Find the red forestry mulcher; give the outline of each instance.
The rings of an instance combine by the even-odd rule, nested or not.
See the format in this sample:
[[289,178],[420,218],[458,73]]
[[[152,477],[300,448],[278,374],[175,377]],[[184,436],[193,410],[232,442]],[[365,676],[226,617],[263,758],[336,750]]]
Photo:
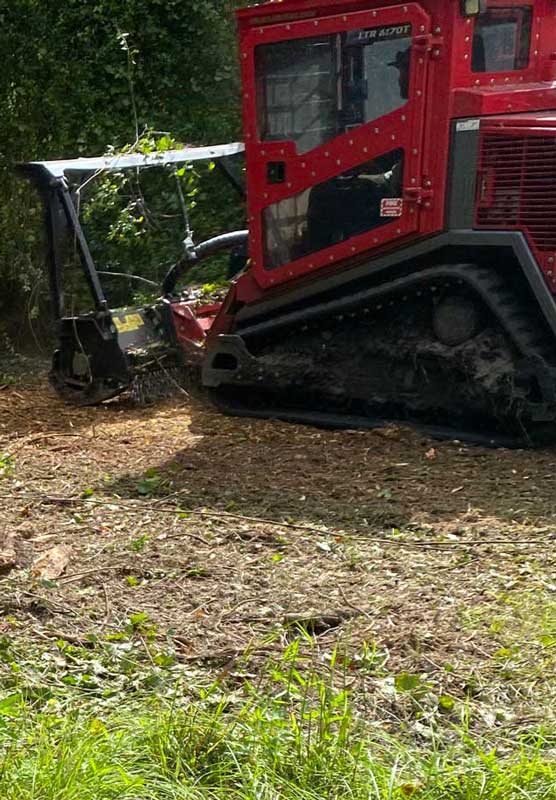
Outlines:
[[[51,283],[54,298],[61,296],[56,254],[59,229],[70,227],[77,240],[94,299],[94,308],[89,315],[66,318],[58,301],[60,343],[52,371],[61,393],[78,402],[97,402],[127,389],[143,370],[198,364],[201,382],[221,409],[229,413],[335,426],[370,427],[384,420],[405,420],[437,434],[504,443],[540,442],[556,436],[556,0],[422,0],[403,4],[387,0],[287,0],[255,6],[238,12],[245,145],[248,228],[189,249],[165,281],[161,301],[138,309],[109,310],[72,203],[67,178],[76,162],[27,166],[49,208]],[[175,289],[180,273],[190,262],[248,240],[248,260],[218,307],[195,307]],[[226,159],[232,152],[223,145],[209,157]],[[184,161],[196,157],[194,151],[180,152]]]

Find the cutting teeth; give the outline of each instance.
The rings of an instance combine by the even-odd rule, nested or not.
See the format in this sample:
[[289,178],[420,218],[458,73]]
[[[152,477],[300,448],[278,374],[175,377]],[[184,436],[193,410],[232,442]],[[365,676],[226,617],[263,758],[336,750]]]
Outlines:
[[188,372],[178,367],[172,367],[136,374],[130,387],[129,395],[133,403],[140,406],[151,405],[162,400],[180,395],[189,397],[185,387],[190,383]]

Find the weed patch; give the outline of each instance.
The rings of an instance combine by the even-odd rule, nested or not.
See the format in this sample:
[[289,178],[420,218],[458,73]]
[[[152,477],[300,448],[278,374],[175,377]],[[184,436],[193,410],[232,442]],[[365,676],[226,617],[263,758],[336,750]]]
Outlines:
[[[288,648],[281,661],[267,666],[265,685],[244,679],[239,690],[226,691],[220,682],[198,689],[194,700],[177,691],[169,696],[139,693],[124,700],[87,694],[83,685],[77,688],[69,683],[42,695],[25,693],[21,687],[13,689],[0,700],[0,795],[7,800],[110,800],[126,796],[135,800],[166,800],[175,798],[227,800],[315,800],[319,798],[458,800],[556,797],[556,767],[544,748],[546,741],[540,734],[507,758],[494,751],[484,751],[460,730],[453,745],[437,744],[425,751],[402,739],[387,736],[359,709],[345,683],[345,676],[302,670],[295,647]],[[406,675],[402,691],[416,689]]]

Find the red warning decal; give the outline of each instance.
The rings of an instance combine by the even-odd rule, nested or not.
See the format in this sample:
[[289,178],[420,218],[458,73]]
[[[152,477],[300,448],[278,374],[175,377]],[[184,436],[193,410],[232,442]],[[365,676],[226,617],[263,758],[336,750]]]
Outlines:
[[381,200],[380,213],[381,217],[390,217],[394,218],[401,217],[403,213],[404,203],[403,198],[384,198]]

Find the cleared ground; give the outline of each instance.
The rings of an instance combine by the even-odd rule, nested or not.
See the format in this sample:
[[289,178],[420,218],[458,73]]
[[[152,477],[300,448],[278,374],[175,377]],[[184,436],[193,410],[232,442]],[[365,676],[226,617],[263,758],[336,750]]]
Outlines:
[[[373,432],[332,432],[277,423],[222,417],[199,402],[182,398],[154,408],[137,409],[122,401],[91,409],[72,409],[53,397],[44,382],[32,387],[4,387],[0,392],[0,632],[7,648],[40,652],[44,668],[39,679],[30,671],[29,684],[81,683],[85,691],[117,686],[119,692],[146,676],[163,686],[166,674],[208,683],[218,677],[230,690],[257,679],[266,661],[279,657],[301,635],[303,658],[318,668],[340,659],[343,679],[365,706],[367,716],[389,730],[425,739],[462,724],[504,747],[541,732],[548,742],[555,721],[556,613],[556,451],[505,451],[434,442],[406,429],[390,428]],[[130,670],[124,686],[121,669],[111,671],[106,646],[121,659],[132,647],[142,671]],[[49,558],[62,559],[62,575],[48,578]]]

